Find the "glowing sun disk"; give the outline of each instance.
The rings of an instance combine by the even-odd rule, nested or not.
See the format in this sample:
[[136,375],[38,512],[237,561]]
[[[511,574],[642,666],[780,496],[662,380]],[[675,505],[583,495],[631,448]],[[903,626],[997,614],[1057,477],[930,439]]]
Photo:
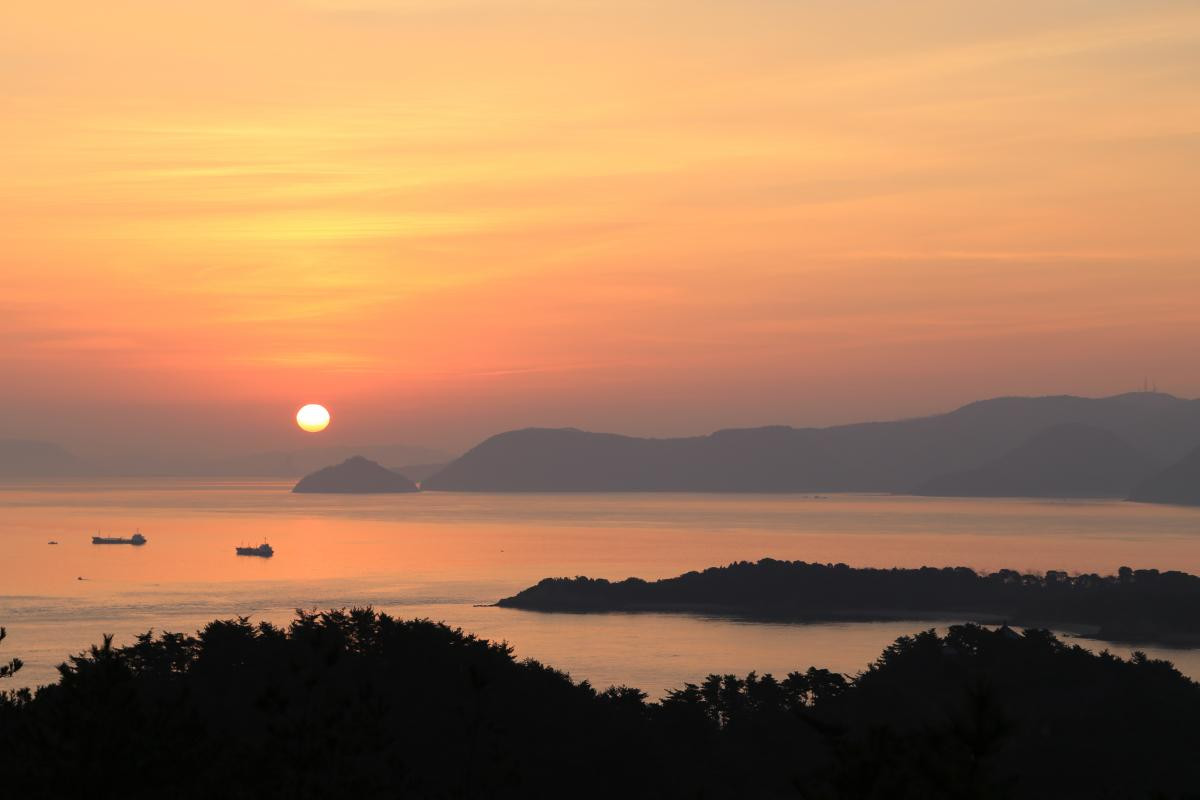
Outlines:
[[296,421],[300,428],[308,432],[318,432],[324,430],[330,422],[330,414],[326,408],[318,404],[306,404],[300,408],[296,415]]

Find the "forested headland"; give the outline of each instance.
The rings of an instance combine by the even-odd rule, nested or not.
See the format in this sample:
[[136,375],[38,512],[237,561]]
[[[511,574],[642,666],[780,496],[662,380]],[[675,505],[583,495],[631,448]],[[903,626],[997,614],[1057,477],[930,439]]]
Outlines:
[[584,577],[550,578],[498,602],[499,606],[541,611],[586,612],[631,611],[667,611],[738,615],[755,618],[809,621],[848,619],[952,619],[1080,629],[1112,641],[1150,642],[1183,645],[1200,644],[1200,577],[1177,571],[1121,568],[1116,575],[1071,574],[1055,570],[1038,576],[1006,569],[984,574],[965,567],[856,568],[845,565],[763,559],[757,562],[740,562],[655,581],[632,578],[615,582]]

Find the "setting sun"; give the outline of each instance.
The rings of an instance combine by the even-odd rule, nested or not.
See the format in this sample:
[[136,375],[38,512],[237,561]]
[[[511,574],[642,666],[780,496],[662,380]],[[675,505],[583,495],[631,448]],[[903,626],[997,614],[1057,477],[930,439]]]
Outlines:
[[300,408],[296,415],[296,421],[300,428],[308,432],[319,432],[325,429],[330,421],[330,414],[324,406],[317,404],[307,404]]

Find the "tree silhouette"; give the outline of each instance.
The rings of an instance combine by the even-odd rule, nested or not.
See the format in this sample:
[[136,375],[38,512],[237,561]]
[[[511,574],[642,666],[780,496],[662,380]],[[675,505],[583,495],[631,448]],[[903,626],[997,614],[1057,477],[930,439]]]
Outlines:
[[[60,665],[58,682],[0,702],[0,770],[8,797],[58,797],[121,791],[125,796],[313,798],[336,797],[614,797],[1003,798],[1182,796],[1199,785],[1200,687],[1164,661],[1091,653],[1043,631],[962,625],[900,637],[855,677],[812,667],[785,676],[712,674],[650,703],[644,691],[624,685],[599,691],[537,661],[514,659],[513,649],[428,620],[402,621],[366,608],[299,612],[286,628],[239,618],[213,621],[193,635],[146,632],[128,646],[116,646],[111,636]],[[1092,764],[1088,770],[1064,770],[1063,764]]]
[[[0,679],[11,677],[22,668],[23,663],[19,658],[13,657],[8,664],[0,664]],[[0,627],[0,643],[8,636],[5,628]]]

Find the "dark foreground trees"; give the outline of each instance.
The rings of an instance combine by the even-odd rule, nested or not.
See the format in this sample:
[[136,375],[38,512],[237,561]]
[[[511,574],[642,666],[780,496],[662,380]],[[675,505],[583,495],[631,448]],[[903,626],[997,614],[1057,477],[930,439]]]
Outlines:
[[[7,664],[0,662],[0,679],[10,677],[20,670],[23,665],[19,658],[13,658]],[[0,643],[7,637],[7,630],[0,626]]]
[[899,639],[855,679],[814,668],[785,676],[712,676],[649,704],[641,691],[621,686],[601,692],[535,662],[515,662],[509,649],[428,621],[400,621],[367,609],[299,615],[287,630],[242,619],[212,623],[195,636],[146,634],[130,647],[114,647],[110,639],[62,665],[60,681],[27,697],[8,695],[0,705],[0,791],[11,797],[115,796],[136,797],[807,797],[812,798],[1117,797],[1185,796],[1200,785],[1200,688],[1164,662],[1093,655],[1042,632],[955,626],[944,637],[930,631]]

